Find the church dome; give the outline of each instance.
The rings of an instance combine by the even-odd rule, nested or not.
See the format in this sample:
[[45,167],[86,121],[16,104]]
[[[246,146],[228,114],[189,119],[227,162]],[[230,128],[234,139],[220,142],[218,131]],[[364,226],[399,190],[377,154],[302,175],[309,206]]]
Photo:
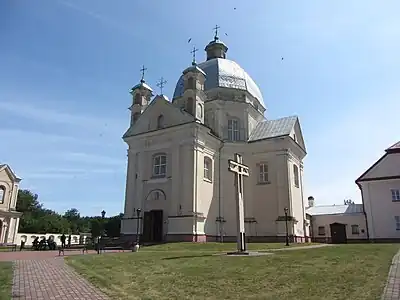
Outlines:
[[[254,81],[242,67],[234,61],[223,58],[213,58],[199,64],[197,66],[206,73],[206,77],[204,89],[205,91],[217,88],[225,88],[236,89],[249,92],[249,94],[258,99],[261,105],[265,108],[265,106],[261,92],[257,85]],[[174,98],[182,96],[184,91],[183,74],[177,82],[173,97]]]

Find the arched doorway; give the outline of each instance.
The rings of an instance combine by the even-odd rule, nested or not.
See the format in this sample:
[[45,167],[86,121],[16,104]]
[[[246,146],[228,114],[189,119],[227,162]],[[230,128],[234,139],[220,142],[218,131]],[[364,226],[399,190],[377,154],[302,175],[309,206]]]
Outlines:
[[[142,242],[162,242],[163,238],[163,209],[153,209],[155,210],[145,211],[144,213],[142,223],[143,228],[142,235]],[[146,197],[145,201],[166,201],[166,196],[164,192],[160,189],[154,189],[148,193],[147,197]]]
[[346,225],[345,224],[337,223],[332,223],[331,225],[330,223],[331,239],[333,244],[342,244],[347,243]]

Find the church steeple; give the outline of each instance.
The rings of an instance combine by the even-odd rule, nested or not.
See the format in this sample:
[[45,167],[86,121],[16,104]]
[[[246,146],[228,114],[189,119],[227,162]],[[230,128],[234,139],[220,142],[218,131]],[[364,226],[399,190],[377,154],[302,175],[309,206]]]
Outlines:
[[140,82],[136,85],[129,91],[132,96],[132,101],[133,99],[132,105],[129,109],[131,110],[131,126],[135,124],[143,112],[147,107],[153,94],[151,87],[145,83],[144,76],[144,72],[148,69],[143,66],[141,70],[142,76]]
[[226,53],[228,49],[228,47],[219,39],[218,34],[218,29],[220,28],[217,24],[214,29],[215,31],[214,40],[209,43],[205,48],[205,50],[207,54],[207,60],[210,60],[216,58],[221,58],[225,59],[226,57]]

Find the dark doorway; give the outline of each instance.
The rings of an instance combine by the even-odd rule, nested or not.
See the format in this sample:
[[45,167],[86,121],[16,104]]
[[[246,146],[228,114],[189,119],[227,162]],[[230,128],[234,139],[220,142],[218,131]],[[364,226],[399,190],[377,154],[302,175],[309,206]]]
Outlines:
[[332,223],[334,224],[330,224],[331,237],[333,245],[334,244],[342,244],[347,243],[346,225],[344,224],[336,223]]
[[142,241],[145,242],[162,242],[163,240],[163,211],[161,210],[151,210],[153,211],[144,212],[143,227],[143,234]]

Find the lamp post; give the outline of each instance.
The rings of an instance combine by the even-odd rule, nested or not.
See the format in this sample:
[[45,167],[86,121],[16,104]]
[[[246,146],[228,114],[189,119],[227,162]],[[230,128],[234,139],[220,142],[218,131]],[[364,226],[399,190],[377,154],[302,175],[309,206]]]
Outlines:
[[102,210],[101,213],[102,223],[101,221],[100,237],[99,235],[98,240],[97,253],[100,254],[100,241],[103,235],[104,227],[104,220],[106,213],[106,211]]
[[134,247],[134,251],[136,252],[138,251],[140,246],[139,247],[140,239],[139,235],[140,231],[139,232],[140,221],[141,209],[139,208],[136,209],[137,217],[137,223],[136,240],[136,245]]
[[286,233],[286,246],[289,246],[289,240],[288,225],[288,209],[286,206],[284,209],[285,217]]

